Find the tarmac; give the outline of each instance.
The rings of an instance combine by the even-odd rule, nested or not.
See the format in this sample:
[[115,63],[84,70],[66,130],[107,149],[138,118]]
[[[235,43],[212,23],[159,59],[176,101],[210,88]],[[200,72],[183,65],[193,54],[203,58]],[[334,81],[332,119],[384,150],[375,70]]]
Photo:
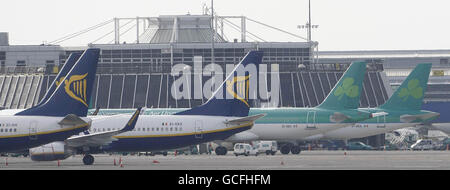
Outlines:
[[234,156],[230,150],[227,155],[219,156],[214,154],[190,155],[176,155],[170,154],[166,156],[161,155],[151,156],[144,156],[130,155],[126,156],[115,154],[111,155],[107,154],[100,154],[94,155],[95,161],[93,165],[84,165],[82,162],[82,155],[76,155],[60,161],[38,162],[33,161],[28,157],[0,157],[0,170],[119,170],[123,169],[130,170],[450,170],[450,151],[342,151],[303,151],[298,155],[283,155],[278,152],[274,155],[269,155],[261,154],[257,156]]

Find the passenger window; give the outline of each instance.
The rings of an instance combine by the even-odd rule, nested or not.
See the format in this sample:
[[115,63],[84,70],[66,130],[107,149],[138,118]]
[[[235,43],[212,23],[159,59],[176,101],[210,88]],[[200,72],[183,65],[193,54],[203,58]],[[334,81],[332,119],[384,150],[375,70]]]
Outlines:
[[10,132],[14,131],[13,130],[12,127],[9,131]]

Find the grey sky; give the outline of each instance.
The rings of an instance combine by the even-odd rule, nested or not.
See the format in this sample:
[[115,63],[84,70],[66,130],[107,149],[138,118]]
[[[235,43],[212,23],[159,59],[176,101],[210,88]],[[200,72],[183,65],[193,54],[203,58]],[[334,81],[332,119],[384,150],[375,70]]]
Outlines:
[[[425,1],[415,0],[379,0],[375,1],[359,0],[312,0],[312,16],[313,24],[318,24],[320,28],[313,30],[313,40],[319,41],[319,50],[381,50],[404,49],[450,49],[450,26],[447,22],[450,18],[450,2],[445,0],[429,0]],[[16,45],[29,44],[39,44],[45,41],[49,42],[64,36],[81,30],[115,17],[151,16],[181,14],[201,14],[203,3],[210,5],[210,0],[129,0],[125,1],[97,0],[82,0],[72,1],[50,0],[28,1],[22,0],[2,0],[2,11],[0,11],[0,31],[10,33],[10,44]],[[243,15],[256,20],[302,36],[306,37],[306,31],[297,29],[296,25],[305,24],[307,17],[307,0],[214,0],[215,9],[219,15]],[[303,41],[285,34],[248,22],[248,30],[269,41]],[[71,46],[78,45],[83,45],[101,36],[101,32],[88,34],[62,44]]]

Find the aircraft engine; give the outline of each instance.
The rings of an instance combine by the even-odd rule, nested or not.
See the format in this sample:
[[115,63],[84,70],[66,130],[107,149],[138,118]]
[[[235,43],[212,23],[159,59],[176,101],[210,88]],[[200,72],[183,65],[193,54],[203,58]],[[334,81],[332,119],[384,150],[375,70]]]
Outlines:
[[60,141],[58,141],[30,149],[29,150],[31,160],[36,161],[49,161],[62,160],[68,158],[71,154],[72,156],[72,150],[68,149],[64,142]]
[[226,139],[225,140],[225,141],[230,142],[242,142],[253,141],[258,140],[259,137],[253,133],[245,131],[233,135]]

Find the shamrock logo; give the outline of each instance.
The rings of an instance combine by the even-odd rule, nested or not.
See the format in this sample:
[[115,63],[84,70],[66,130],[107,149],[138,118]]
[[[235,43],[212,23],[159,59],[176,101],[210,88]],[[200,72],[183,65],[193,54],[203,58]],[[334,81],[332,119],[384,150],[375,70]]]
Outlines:
[[345,78],[342,85],[337,87],[336,91],[334,93],[335,96],[339,96],[338,100],[341,100],[344,95],[353,98],[357,97],[359,93],[359,88],[357,85],[353,85],[354,81],[354,79],[352,78]]
[[417,79],[413,79],[408,82],[407,88],[404,88],[400,89],[400,91],[398,95],[401,99],[402,97],[404,102],[405,101],[407,100],[409,96],[411,96],[416,99],[421,98],[423,95],[423,91],[422,87],[419,86],[419,80]]

